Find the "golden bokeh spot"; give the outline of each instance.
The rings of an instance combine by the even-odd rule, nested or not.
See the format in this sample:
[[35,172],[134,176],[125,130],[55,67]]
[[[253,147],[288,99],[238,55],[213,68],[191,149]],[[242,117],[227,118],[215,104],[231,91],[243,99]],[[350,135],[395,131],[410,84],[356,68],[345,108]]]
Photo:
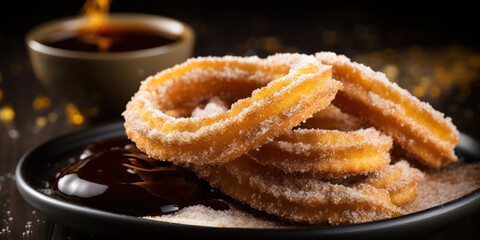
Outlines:
[[75,114],[72,118],[72,123],[76,125],[80,125],[83,124],[84,120],[84,119],[83,115],[79,114]]
[[66,110],[67,115],[71,115],[78,114],[79,112],[79,111],[75,104],[71,103],[67,103],[65,107],[65,112]]
[[420,79],[420,86],[425,87],[426,87],[430,86],[432,81],[430,77],[426,76],[422,76]]
[[390,65],[386,65],[383,69],[384,74],[385,73],[387,77],[390,81],[394,81],[396,80],[399,73],[399,72],[398,68],[394,65],[388,64]]
[[66,116],[69,122],[75,125],[80,125],[84,123],[85,119],[78,109],[75,104],[71,103],[67,103],[65,107]]
[[35,125],[39,128],[44,128],[42,127],[46,126],[47,122],[48,122],[46,117],[42,116],[38,117],[35,120]]
[[15,112],[13,108],[9,105],[7,105],[0,108],[0,121],[5,122],[11,122],[15,117]]
[[48,121],[52,122],[56,122],[58,118],[58,114],[54,112],[50,112],[52,113],[49,113],[47,117]]
[[65,109],[68,111],[76,108],[75,104],[71,103],[67,103],[65,106]]
[[419,98],[424,96],[425,94],[425,89],[423,87],[419,86],[418,86],[414,88],[413,93],[416,97],[420,97]]
[[441,89],[439,87],[435,86],[433,87],[429,90],[429,94],[430,96],[435,98],[440,96],[441,92]]
[[33,101],[32,104],[33,108],[37,110],[45,109],[49,107],[50,107],[51,103],[50,97],[49,99],[48,97],[41,95],[37,95]]
[[[387,66],[394,65],[398,67],[398,75],[395,82],[402,86],[408,86],[414,96],[427,96],[436,101],[441,97],[445,98],[456,92],[462,97],[468,96],[473,93],[472,84],[480,79],[480,54],[462,46],[456,46],[434,50],[428,49],[423,49],[417,45],[412,45],[406,50],[396,51],[397,58],[391,58],[395,55],[393,51],[386,49],[380,52],[376,51],[358,55],[353,57],[357,61],[369,66],[373,69],[377,69],[384,72],[391,80],[391,74]],[[459,89],[458,93],[455,89]]]

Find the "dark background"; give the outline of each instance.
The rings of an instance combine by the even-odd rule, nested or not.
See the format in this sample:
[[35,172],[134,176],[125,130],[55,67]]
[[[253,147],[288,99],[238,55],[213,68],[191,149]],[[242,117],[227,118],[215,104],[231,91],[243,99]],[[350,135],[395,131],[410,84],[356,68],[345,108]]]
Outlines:
[[[214,28],[199,38],[201,46],[214,38],[232,38],[241,41],[246,37],[276,35],[284,37],[286,44],[299,46],[302,51],[315,51],[323,47],[301,45],[310,39],[317,40],[322,30],[335,29],[353,33],[361,25],[371,26],[374,34],[379,36],[379,44],[367,47],[371,50],[388,47],[404,47],[414,44],[433,46],[444,46],[450,44],[462,44],[478,48],[479,41],[478,20],[478,9],[472,5],[456,1],[445,4],[438,2],[434,4],[427,4],[420,1],[385,1],[381,3],[329,1],[250,1],[187,1],[183,0],[171,1],[136,0],[137,1],[115,0],[111,6],[111,12],[133,12],[157,14],[180,19],[199,28]],[[80,0],[72,0],[64,1],[58,0],[36,1],[29,0],[25,1],[3,1],[0,7],[1,31],[2,35],[22,35],[29,29],[39,23],[49,20],[78,14],[84,2]],[[352,41],[340,46],[345,51],[352,49],[366,49],[361,41]],[[222,48],[217,49],[218,53],[205,53],[208,54],[224,54],[230,51]]]
[[[264,56],[277,52],[296,51],[310,54],[319,51],[327,50],[345,54],[370,66],[375,70],[381,70],[394,65],[399,72],[398,84],[412,91],[418,83],[408,71],[412,61],[418,61],[409,55],[412,49],[421,49],[424,53],[424,72],[433,73],[439,64],[449,71],[456,63],[465,64],[473,57],[480,57],[480,34],[477,7],[457,1],[444,4],[438,2],[431,4],[409,1],[358,2],[352,3],[337,1],[192,1],[114,0],[110,12],[131,12],[156,14],[179,19],[191,25],[197,34],[194,56],[215,55],[257,55]],[[39,110],[32,108],[32,102],[39,95],[49,97],[47,92],[34,76],[25,50],[24,39],[25,33],[34,26],[46,21],[79,14],[84,1],[78,0],[17,1],[0,2],[0,90],[4,93],[0,100],[0,108],[11,105],[16,114],[12,122],[0,124],[0,230],[9,228],[0,235],[0,239],[35,239],[92,238],[89,234],[76,233],[53,222],[36,212],[21,198],[16,190],[13,173],[18,159],[28,149],[56,136],[77,130],[81,130],[106,121],[121,118],[117,115],[95,114],[91,116],[84,112],[92,106],[82,106],[82,102],[74,102],[86,118],[82,124],[72,124],[65,115],[65,104],[72,100],[52,98],[48,108]],[[450,71],[453,83],[443,84],[442,93],[438,98],[427,95],[420,97],[451,117],[460,130],[480,139],[480,98],[476,91],[480,90],[480,66],[465,68],[472,73],[467,79],[455,83],[458,76],[466,71]],[[477,215],[440,231],[419,236],[424,239],[473,238],[480,236],[480,215]],[[58,113],[58,119],[39,127],[37,119],[51,112]],[[430,81],[434,84],[440,82],[433,75]]]
[[[265,56],[276,52],[289,51],[300,52],[309,54],[325,50],[341,53],[370,66],[375,70],[383,71],[386,66],[392,65],[397,67],[398,72],[405,73],[402,79],[392,79],[411,92],[419,85],[418,76],[408,75],[412,60],[404,55],[414,46],[427,53],[427,59],[432,61],[420,63],[427,75],[431,75],[430,86],[440,82],[437,76],[432,75],[436,65],[441,65],[450,71],[451,76],[445,76],[450,83],[442,85],[441,97],[417,96],[448,115],[460,129],[480,138],[480,115],[475,113],[480,111],[479,96],[474,92],[480,89],[480,66],[472,69],[474,75],[465,80],[453,68],[457,62],[466,63],[470,55],[479,57],[480,39],[478,9],[472,5],[458,1],[445,3],[424,3],[420,1],[347,2],[337,1],[228,1],[194,1],[114,0],[111,6],[111,12],[132,12],[156,14],[179,19],[191,25],[198,34],[194,56],[215,55],[255,55]],[[62,1],[58,0],[38,1],[3,1],[0,7],[0,62],[11,66],[3,65],[0,69],[7,78],[10,72],[18,73],[18,65],[24,65],[25,72],[32,71],[25,52],[24,35],[29,29],[40,23],[50,20],[80,14],[84,0]],[[93,122],[100,122],[120,116],[100,116],[89,120]],[[380,52],[380,63],[374,64],[372,55]],[[14,81],[4,81],[5,89],[10,88]],[[334,41],[328,41],[328,33],[334,33]],[[394,60],[388,50],[396,50]],[[4,104],[9,98],[8,94],[4,94]],[[257,46],[268,41],[269,46]]]

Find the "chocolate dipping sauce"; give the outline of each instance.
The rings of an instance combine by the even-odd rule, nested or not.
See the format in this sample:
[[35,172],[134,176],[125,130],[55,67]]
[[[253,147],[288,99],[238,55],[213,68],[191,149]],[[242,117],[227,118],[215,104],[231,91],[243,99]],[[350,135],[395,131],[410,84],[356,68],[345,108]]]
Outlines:
[[229,209],[228,205],[220,199],[224,196],[212,188],[209,184],[198,179],[194,174],[183,168],[175,166],[168,162],[152,159],[136,148],[135,144],[125,137],[120,137],[99,142],[88,146],[77,155],[74,164],[63,169],[57,175],[53,183],[54,196],[71,202],[98,209],[137,216],[158,215],[175,212],[184,207],[199,204],[205,205],[217,210],[224,210]]
[[105,26],[94,27],[96,28],[90,27],[81,28],[75,31],[70,30],[53,34],[48,38],[43,41],[44,44],[52,47],[69,50],[92,52],[117,52],[132,51],[157,47],[169,44],[179,40],[179,36],[170,35],[146,27],[125,25],[103,25]]

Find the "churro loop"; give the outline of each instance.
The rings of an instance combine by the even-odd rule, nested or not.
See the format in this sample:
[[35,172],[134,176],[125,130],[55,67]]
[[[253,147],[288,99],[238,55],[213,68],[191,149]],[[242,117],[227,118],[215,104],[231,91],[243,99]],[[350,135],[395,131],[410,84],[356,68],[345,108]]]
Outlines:
[[408,162],[404,160],[401,160],[396,163],[387,166],[381,170],[370,174],[364,182],[365,183],[377,188],[383,189],[389,192],[391,199],[392,203],[398,206],[402,206],[414,200],[417,196],[417,191],[416,187],[424,178],[424,174],[419,170],[415,168],[409,166]]
[[[152,157],[177,163],[191,163],[200,164],[228,162],[248,151],[261,146],[270,140],[287,132],[292,128],[308,118],[315,112],[327,106],[341,87],[341,83],[332,79],[330,67],[321,64],[312,56],[296,54],[279,54],[263,59],[256,57],[208,57],[192,59],[182,64],[161,72],[143,82],[139,90],[128,104],[124,116],[127,135],[136,143],[138,147]],[[229,100],[233,103],[228,111],[202,117],[193,117],[175,118],[165,113],[186,103],[201,103],[215,96]]]
[[396,84],[389,81],[383,73],[377,72],[366,66],[353,62],[345,56],[329,52],[322,52],[315,55],[318,60],[324,64],[331,65],[333,77],[344,84],[343,90],[338,93],[334,102],[341,110],[359,117],[380,130],[391,136],[395,142],[409,154],[424,164],[431,167],[439,167],[449,162],[456,161],[457,157],[454,152],[454,148],[459,142],[459,134],[456,128],[452,123],[450,118],[435,110],[427,103],[422,102]]
[[[381,169],[390,163],[390,156],[389,151],[392,146],[392,139],[373,128],[365,129],[358,129],[364,125],[360,120],[350,115],[341,113],[338,108],[331,105],[316,113],[297,129],[290,131],[257,149],[251,150],[248,154],[260,164],[266,166],[280,169],[287,173],[308,173],[320,177],[337,178],[370,173]],[[219,112],[223,112],[227,110],[223,101],[218,98],[214,98],[202,108],[197,108],[192,112],[192,116],[206,116]],[[341,129],[357,129],[351,131],[326,130],[321,127],[337,127]]]
[[373,128],[359,129],[366,125],[356,117],[341,112],[337,107],[331,105],[316,113],[298,128],[285,134],[266,144],[260,148],[249,152],[252,158],[262,165],[280,169],[287,173],[309,173],[319,177],[337,178],[370,173],[381,169],[390,163],[390,156],[389,152],[392,146],[392,139]]
[[[458,142],[458,133],[450,120],[390,82],[384,76],[346,58],[330,53],[318,53],[315,57],[297,54],[281,54],[262,59],[255,57],[209,57],[192,59],[147,79],[129,103],[124,114],[127,135],[147,154],[158,159],[170,161],[188,168],[226,194],[255,208],[288,220],[313,224],[327,223],[336,224],[368,222],[401,215],[401,206],[415,199],[417,192],[416,187],[423,178],[423,174],[403,161],[390,165],[390,150],[394,142],[429,166],[438,166],[456,159],[452,149]],[[343,84],[332,79],[332,74],[346,86],[339,96],[335,96]],[[340,107],[328,106],[335,97],[334,103]]]
[[336,130],[308,129],[297,129],[289,132],[264,145],[260,149],[249,152],[253,159],[262,165],[280,169],[287,173],[310,173],[320,177],[336,178],[370,173],[381,169],[390,163],[390,156],[389,151],[392,146],[392,141],[390,137],[382,134],[373,128],[345,132]]
[[333,183],[316,178],[300,174],[287,174],[282,171],[260,165],[246,154],[226,164],[216,165],[190,165],[189,168],[199,176],[228,195],[255,208],[285,219],[313,224],[327,223],[334,224],[357,223],[378,220],[401,215],[401,211],[399,207],[392,203],[389,192],[381,188],[377,188],[366,183],[360,182],[354,185],[347,183],[343,184]]

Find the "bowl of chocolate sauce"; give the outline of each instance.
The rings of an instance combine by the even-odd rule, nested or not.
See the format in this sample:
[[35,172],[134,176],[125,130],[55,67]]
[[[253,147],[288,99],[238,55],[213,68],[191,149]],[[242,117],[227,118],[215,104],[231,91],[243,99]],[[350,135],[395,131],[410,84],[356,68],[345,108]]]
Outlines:
[[[465,218],[480,209],[480,189],[458,199],[442,205],[415,213],[390,219],[359,224],[335,226],[303,226],[283,228],[229,228],[198,226],[149,220],[141,217],[174,213],[185,207],[200,204],[221,211],[240,204],[212,187],[207,183],[198,178],[186,168],[175,166],[170,163],[150,158],[136,148],[135,144],[126,138],[123,122],[115,122],[56,138],[41,144],[24,154],[18,164],[15,172],[17,188],[24,199],[36,209],[49,218],[65,226],[97,236],[119,239],[181,238],[192,237],[203,239],[316,239],[325,238],[348,239],[356,238],[381,239],[418,234],[438,229]],[[456,151],[466,161],[478,161],[480,157],[478,150],[479,142],[462,133],[462,141]]]
[[35,75],[51,94],[70,99],[91,99],[95,95],[101,106],[115,114],[120,113],[131,96],[137,91],[142,80],[162,70],[184,61],[192,55],[195,38],[194,32],[190,26],[178,20],[156,15],[125,13],[112,13],[104,23],[92,25],[87,17],[72,17],[54,20],[40,25],[29,31],[26,36],[26,45]]

